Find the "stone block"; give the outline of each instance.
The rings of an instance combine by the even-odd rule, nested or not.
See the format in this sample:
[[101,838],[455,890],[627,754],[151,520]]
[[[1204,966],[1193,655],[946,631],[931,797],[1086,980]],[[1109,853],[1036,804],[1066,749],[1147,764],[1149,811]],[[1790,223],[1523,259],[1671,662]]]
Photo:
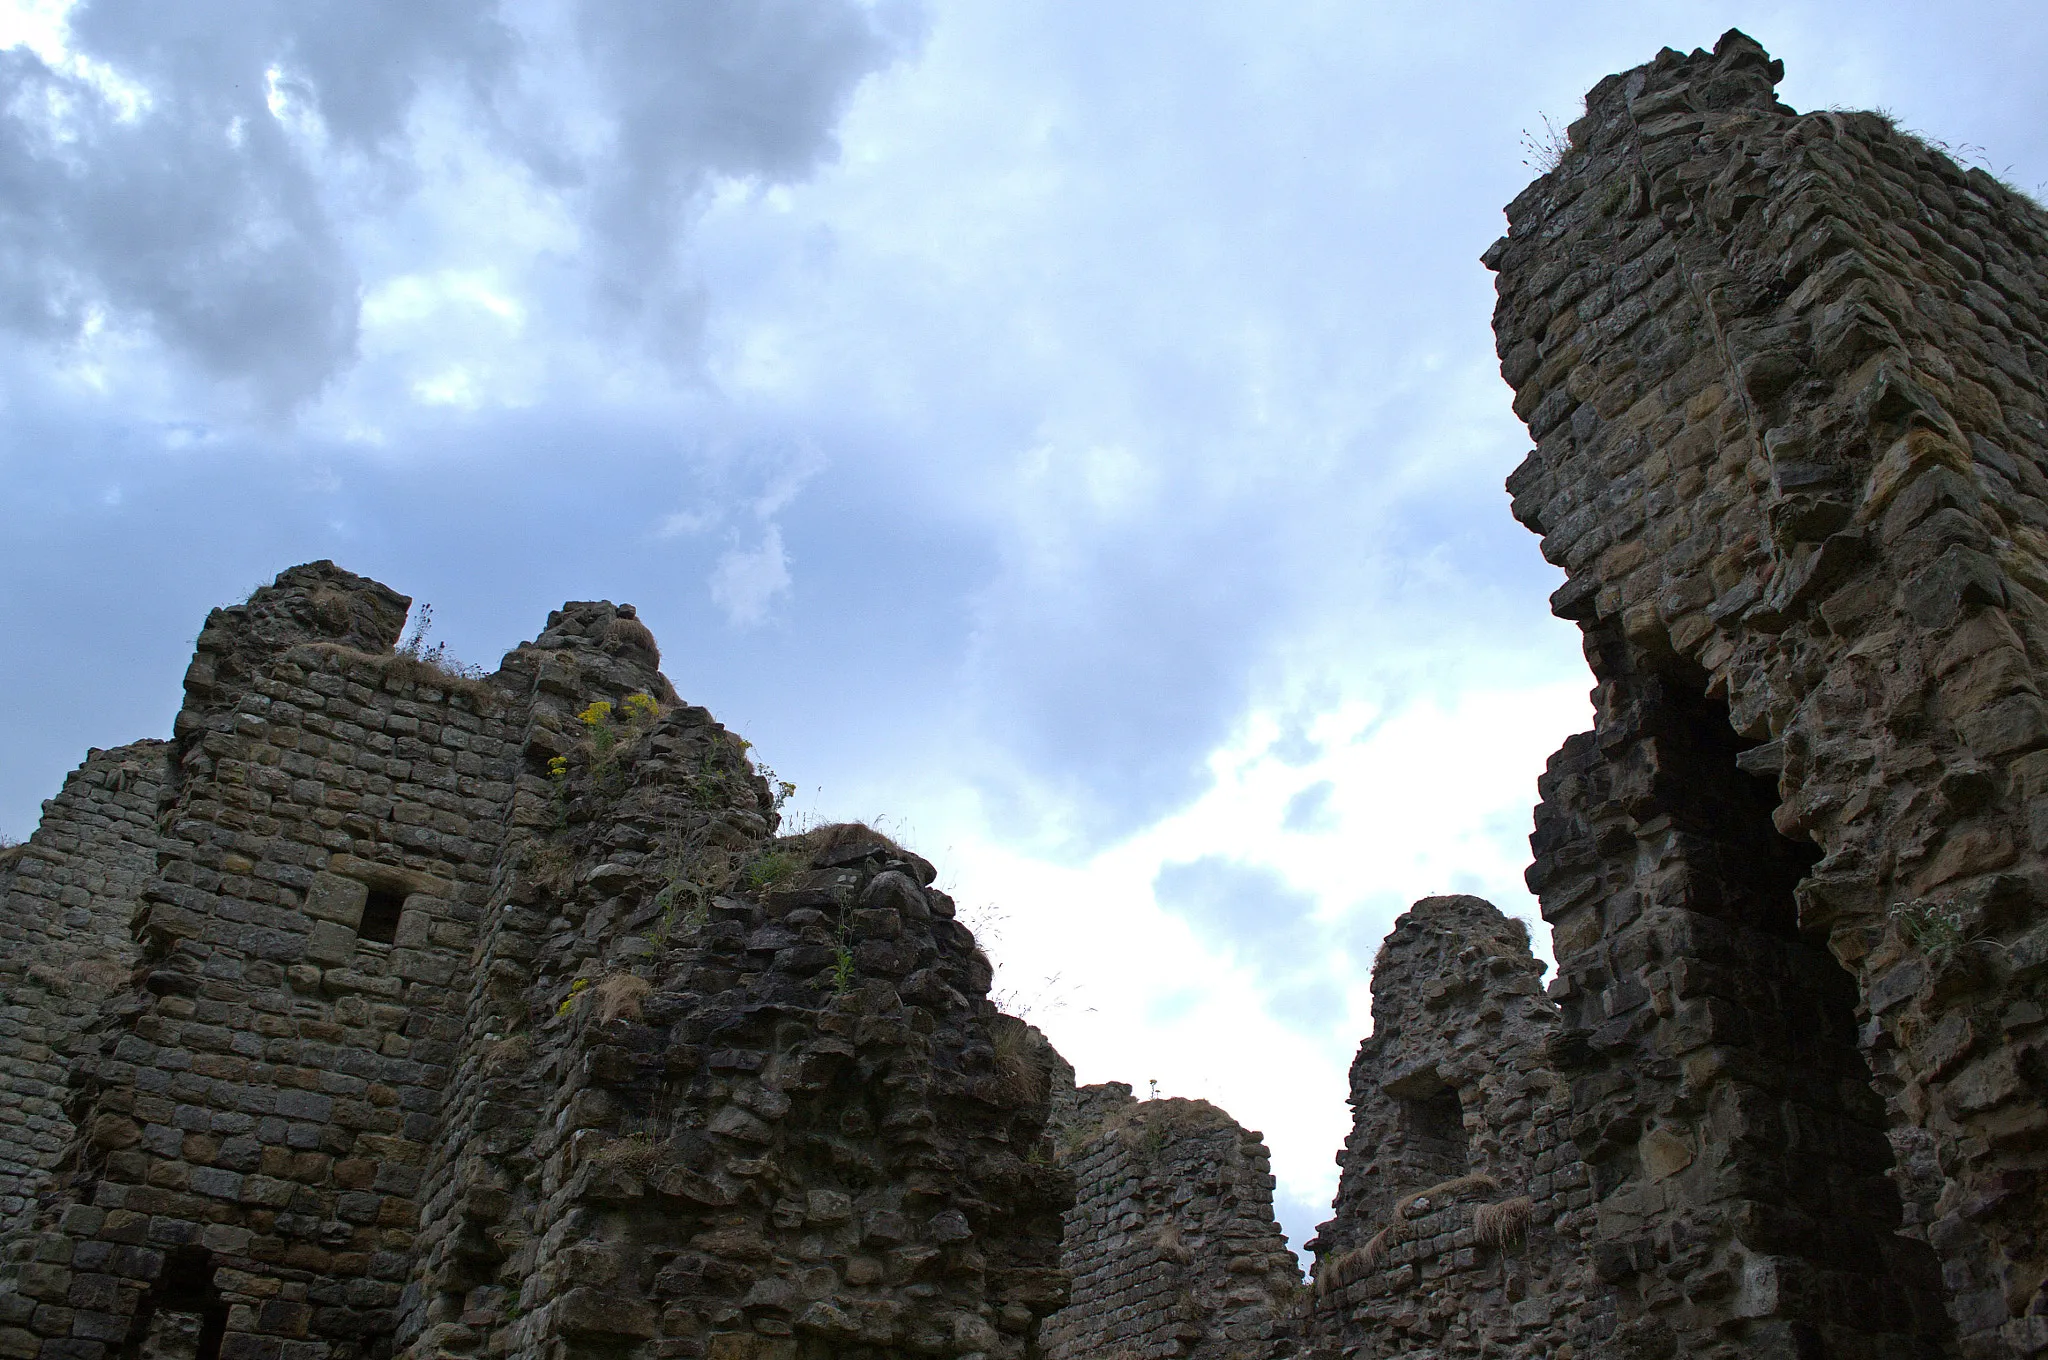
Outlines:
[[350,962],[354,957],[358,941],[357,932],[351,927],[327,921],[317,921],[304,938],[301,952],[304,958],[315,964],[333,968]]
[[1957,714],[1956,727],[1973,751],[1989,759],[1998,760],[2048,745],[2048,705],[2034,694],[2013,694],[1982,707]]
[[320,921],[331,922],[348,928],[352,940],[367,902],[369,889],[364,882],[335,873],[321,872],[315,874],[305,900],[304,912]]

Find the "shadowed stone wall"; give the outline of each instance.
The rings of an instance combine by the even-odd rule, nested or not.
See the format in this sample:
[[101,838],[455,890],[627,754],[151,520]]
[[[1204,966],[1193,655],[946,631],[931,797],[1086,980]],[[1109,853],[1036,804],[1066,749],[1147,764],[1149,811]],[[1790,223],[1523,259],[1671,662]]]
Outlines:
[[[71,1082],[72,1129],[52,1182],[0,1259],[0,1355],[38,1359],[293,1360],[488,1355],[814,1360],[838,1355],[1030,1357],[1038,1320],[1064,1302],[1059,1220],[1072,1195],[1045,1129],[1053,1057],[987,1001],[990,969],[923,861],[860,826],[776,840],[776,802],[734,736],[676,697],[631,606],[571,603],[488,677],[393,649],[410,602],[385,587],[317,562],[212,615],[198,641],[171,747],[90,762],[8,870],[5,929],[55,956],[94,953],[133,918]],[[77,1029],[79,998],[50,986],[10,993],[2,1041]],[[95,878],[55,876],[80,840],[105,842]],[[6,1081],[51,1083],[51,1062],[16,1041],[41,1067],[6,1068]],[[162,806],[152,864],[142,809]]]
[[1556,933],[1559,1069],[1574,1084],[1572,1134],[1594,1177],[1594,1267],[1616,1303],[1615,1354],[1935,1355],[1950,1329],[1971,1357],[2048,1351],[2048,1106],[2043,1090],[2048,962],[2048,712],[2039,685],[2048,654],[2048,219],[2036,205],[1870,114],[1796,113],[1772,97],[1781,66],[1734,32],[1711,52],[1673,53],[1596,86],[1560,163],[1509,206],[1510,233],[1485,258],[1499,272],[1498,349],[1537,448],[1509,481],[1515,512],[1569,576],[1552,607],[1583,627],[1595,688],[1596,730],[1567,742],[1544,776],[1530,880]]
[[127,982],[135,952],[128,925],[137,894],[154,867],[156,803],[167,769],[167,742],[146,741],[110,750],[94,749],[45,808],[32,840],[0,853],[0,1066],[0,1240],[27,1223],[35,1197],[70,1141],[71,1125],[64,1108],[67,1066],[85,1041],[84,1029],[106,995]]
[[1331,1219],[1309,1245],[1317,1254],[1311,1333],[1319,1356],[1498,1355],[1545,1357],[1586,1354],[1611,1310],[1591,1278],[1586,1249],[1593,1218],[1591,1186],[1570,1135],[1571,1091],[1551,1063],[1560,1017],[1544,994],[1525,927],[1477,897],[1424,898],[1400,918],[1378,953],[1373,972],[1373,1030],[1351,1067],[1352,1132],[1339,1158],[1341,1177]]
[[1179,1099],[1136,1100],[1125,1082],[1071,1088],[1071,1070],[1060,1064],[1068,1095],[1059,1098],[1061,1161],[1076,1176],[1077,1198],[1067,1215],[1063,1263],[1072,1276],[1072,1302],[1045,1323],[1043,1342],[1048,1360],[1185,1357],[1195,1360],[1274,1360],[1299,1353],[1301,1277],[1295,1257],[1273,1215],[1270,1156],[1261,1138],[1206,1101]]

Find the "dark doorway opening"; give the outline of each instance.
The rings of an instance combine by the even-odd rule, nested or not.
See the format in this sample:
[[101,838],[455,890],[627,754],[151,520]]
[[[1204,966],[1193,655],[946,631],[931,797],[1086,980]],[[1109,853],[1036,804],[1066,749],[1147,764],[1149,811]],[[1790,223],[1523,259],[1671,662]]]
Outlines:
[[219,1360],[228,1320],[228,1308],[214,1284],[215,1263],[210,1252],[200,1247],[182,1246],[169,1251],[155,1286],[146,1294],[132,1326],[125,1354],[133,1360]]

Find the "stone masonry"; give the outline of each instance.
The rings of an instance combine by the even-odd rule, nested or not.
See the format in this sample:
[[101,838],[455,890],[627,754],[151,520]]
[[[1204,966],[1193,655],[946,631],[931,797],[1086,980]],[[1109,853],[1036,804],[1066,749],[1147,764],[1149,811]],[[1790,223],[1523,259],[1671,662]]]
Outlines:
[[1560,1357],[1587,1354],[1611,1307],[1591,1277],[1587,1249],[1592,1216],[1589,1177],[1570,1138],[1571,1092],[1553,1065],[1552,1044],[1561,1027],[1556,1008],[1545,995],[1525,927],[1477,897],[1426,898],[1401,917],[1381,948],[1373,970],[1373,1033],[1361,1046],[1351,1072],[1352,1133],[1338,1159],[1342,1172],[1332,1218],[1308,1245],[1317,1255],[1311,1334],[1319,1357],[1506,1355]]
[[1057,1099],[1061,1163],[1074,1171],[1078,1196],[1067,1216],[1063,1263],[1072,1276],[1072,1302],[1046,1321],[1042,1339],[1047,1360],[1188,1358],[1192,1360],[1274,1360],[1299,1354],[1301,1278],[1296,1260],[1273,1214],[1270,1157],[1262,1139],[1207,1101],[1180,1099],[1133,1100],[1130,1085],[1114,1082],[1072,1089],[1072,1071],[1060,1062],[1056,1078],[1066,1089]]
[[1524,929],[1478,898],[1427,898],[1402,917],[1373,968],[1374,1026],[1350,1072],[1354,1124],[1307,1291],[1274,1219],[1267,1149],[1213,1105],[1083,1086],[1038,1032],[992,1007],[989,965],[923,859],[861,824],[787,835],[744,742],[675,694],[631,605],[569,603],[488,676],[398,641],[411,602],[327,562],[302,566],[206,621],[171,740],[91,753],[25,845],[0,852],[0,1360],[1079,1360],[1083,1357],[1980,1360],[2048,1355],[2048,333],[2048,212],[1873,114],[1794,112],[1773,96],[1782,66],[1736,32],[1600,82],[1556,163],[1508,207],[1509,234],[1489,250],[1502,369],[1537,446],[1509,481],[1514,511],[1568,576],[1551,607],[1583,629],[1596,721],[1548,763],[1528,869],[1559,961],[1547,991]]
[[1615,1355],[1760,1356],[2038,1355],[2048,1350],[2048,862],[2048,289],[2048,215],[2030,201],[1871,114],[1796,113],[1773,98],[1781,64],[1736,32],[1710,52],[1674,53],[1597,85],[1559,163],[1508,207],[1509,234],[1485,255],[1498,274],[1501,366],[1538,447],[1509,481],[1516,513],[1569,575],[1552,608],[1581,625],[1595,679],[1596,728],[1560,750],[1543,781],[1529,879],[1556,934],[1559,1071],[1572,1083],[1571,1135],[1593,1178],[1592,1263],[1616,1311],[1601,1345]]
[[64,1112],[68,1063],[81,1052],[85,1028],[106,996],[127,982],[136,956],[128,920],[138,893],[154,867],[156,804],[167,770],[167,742],[146,741],[111,750],[94,749],[44,809],[39,827],[29,842],[0,852],[0,1066],[0,1242],[27,1224],[35,1197],[66,1150],[71,1126]]
[[[1053,1057],[988,1003],[989,967],[922,860],[860,826],[776,839],[776,801],[736,738],[675,695],[631,606],[570,604],[488,677],[395,646],[410,602],[381,585],[316,562],[207,620],[171,743],[94,755],[7,869],[6,938],[37,989],[7,991],[6,1078],[24,1117],[0,1122],[18,1210],[0,1274],[0,1353],[18,1360],[121,1356],[240,1360],[511,1355],[813,1360],[826,1356],[1031,1356],[1038,1321],[1066,1298],[1057,1255],[1071,1181],[1054,1166],[1046,1124]],[[62,1053],[78,1052],[61,1121],[50,1093]],[[104,954],[118,966],[68,982],[72,962]]]

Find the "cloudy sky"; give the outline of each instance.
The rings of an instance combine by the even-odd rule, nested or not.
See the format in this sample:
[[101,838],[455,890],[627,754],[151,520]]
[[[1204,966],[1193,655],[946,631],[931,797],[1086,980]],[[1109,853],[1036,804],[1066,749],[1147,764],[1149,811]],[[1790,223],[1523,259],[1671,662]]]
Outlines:
[[1509,516],[1500,481],[1527,449],[1490,349],[1491,279],[1476,262],[1526,179],[1524,135],[1568,122],[1600,76],[1740,25],[1785,59],[1795,107],[1883,107],[2032,192],[2048,177],[2048,9],[2015,3],[1405,3],[1172,0],[391,0],[0,0],[0,831],[20,838],[84,748],[168,733],[185,658],[203,615],[295,562],[327,556],[434,604],[438,639],[489,665],[567,597],[633,601],[658,633],[677,686],[756,742],[810,819],[874,819],[932,857],[1001,962],[1000,985],[1092,1079],[1214,1098],[1272,1142],[1283,1218],[1298,1242],[1326,1212],[1373,946],[1408,900],[1465,889],[1532,915],[1520,882],[1536,772],[1588,712],[1575,636],[1542,605],[1558,578]]

